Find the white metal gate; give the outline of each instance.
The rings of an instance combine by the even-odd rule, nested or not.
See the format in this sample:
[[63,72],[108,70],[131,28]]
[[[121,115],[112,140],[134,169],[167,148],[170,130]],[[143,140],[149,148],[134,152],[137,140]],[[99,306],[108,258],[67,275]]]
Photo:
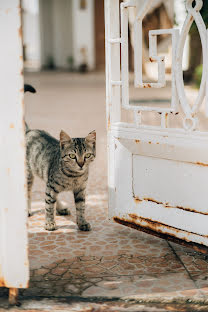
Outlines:
[[27,188],[26,184],[25,167],[25,146],[23,112],[23,68],[22,45],[21,18],[20,0],[0,0],[0,40],[1,44],[0,53],[0,147],[1,154],[0,171],[0,190],[1,194],[0,199],[0,286],[9,287],[11,297],[17,293],[14,289],[27,287],[29,278],[29,269],[27,249],[27,220],[26,197]]
[[[158,81],[153,83],[143,82],[142,69],[142,22],[155,0],[132,0],[123,2],[119,5],[119,0],[105,0],[106,46],[106,87],[108,142],[109,160],[109,216],[119,223],[132,227],[181,243],[190,245],[199,250],[207,251],[208,241],[208,133],[200,130],[199,110],[203,102],[208,113],[208,33],[200,13],[203,4],[203,0],[187,0],[186,5],[188,14],[181,32],[177,29],[150,30],[149,35],[150,61],[158,63]],[[135,8],[134,35],[134,87],[139,88],[161,88],[166,85],[165,74],[165,58],[157,54],[157,36],[164,34],[172,35],[172,96],[169,107],[140,105],[131,104],[129,100],[128,39],[128,20],[129,8]],[[182,66],[182,59],[185,41],[194,19],[199,30],[203,53],[203,72],[200,89],[194,105],[190,105],[185,93]],[[143,113],[151,112],[160,117],[160,124],[156,126],[145,124],[142,119]],[[133,111],[134,115],[134,122],[128,123],[121,120],[121,109]],[[181,126],[174,127],[169,123],[170,119],[178,118],[178,113],[181,118]]]

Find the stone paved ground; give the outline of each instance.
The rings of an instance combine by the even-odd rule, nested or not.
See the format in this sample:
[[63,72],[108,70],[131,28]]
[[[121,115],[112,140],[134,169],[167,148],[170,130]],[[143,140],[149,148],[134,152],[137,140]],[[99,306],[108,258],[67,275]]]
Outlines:
[[[107,177],[105,115],[105,89],[104,78],[102,74],[79,75],[66,73],[38,73],[36,74],[27,74],[25,80],[35,86],[38,92],[36,95],[26,94],[26,119],[31,128],[37,128],[44,129],[57,137],[61,129],[65,130],[72,136],[84,136],[95,128],[97,132],[97,159],[92,166],[89,180],[86,212],[87,218],[92,223],[92,231],[87,233],[78,231],[75,222],[75,210],[72,194],[65,193],[60,197],[66,202],[71,212],[71,216],[56,216],[58,228],[56,232],[48,232],[44,230],[44,185],[40,180],[36,180],[33,191],[32,216],[29,220],[29,248],[30,270],[31,277],[29,289],[21,291],[22,299],[33,296],[46,297],[63,297],[74,296],[91,300],[96,298],[109,299],[130,299],[147,302],[196,302],[204,305],[207,300],[208,288],[208,257],[192,250],[111,222],[107,215]],[[170,88],[166,89],[159,96],[165,98],[170,94]],[[148,90],[151,97],[158,97],[153,90]],[[139,98],[140,94],[144,97],[145,93],[136,92],[134,97]],[[123,116],[127,119],[127,115],[123,112]],[[3,294],[5,290],[1,289],[0,293]]]

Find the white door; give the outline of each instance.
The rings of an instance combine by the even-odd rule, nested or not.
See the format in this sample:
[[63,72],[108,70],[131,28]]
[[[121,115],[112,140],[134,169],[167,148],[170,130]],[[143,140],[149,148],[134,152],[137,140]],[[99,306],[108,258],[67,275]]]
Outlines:
[[0,266],[0,286],[11,288],[25,288],[28,286],[29,274],[29,269],[27,249],[27,223],[26,200],[27,185],[26,184],[24,124],[23,117],[23,67],[22,46],[21,15],[20,4],[19,0],[0,0],[0,98],[0,152],[1,156],[0,167]]
[[[208,90],[207,63],[208,57],[207,30],[199,12],[203,4],[202,0],[187,0],[186,5],[188,14],[180,33],[178,29],[154,30],[149,31],[149,57],[151,61],[158,63],[158,81],[153,83],[143,82],[142,71],[142,23],[145,16],[154,4],[154,0],[136,0],[126,1],[119,4],[119,0],[105,0],[106,40],[106,86],[109,170],[108,174],[109,194],[109,215],[117,222],[173,241],[191,246],[196,249],[207,252],[208,240],[208,133],[201,130],[200,117],[206,118],[205,113],[200,111],[203,102],[208,113]],[[150,107],[144,103],[137,105],[129,101],[128,43],[129,45],[128,30],[129,8],[136,10],[133,33],[134,43],[134,88],[162,88],[166,86],[165,71],[165,58],[157,53],[157,36],[166,34],[172,37],[172,98],[167,108],[163,105]],[[195,19],[200,34],[203,52],[203,72],[199,95],[192,106],[187,99],[184,89],[182,66],[182,59],[185,41],[190,28]],[[122,110],[131,111],[134,115],[134,122],[122,122],[121,115]],[[144,123],[143,114],[151,114],[153,122],[159,116],[160,122],[157,126]],[[177,127],[173,126],[175,120],[180,117]]]

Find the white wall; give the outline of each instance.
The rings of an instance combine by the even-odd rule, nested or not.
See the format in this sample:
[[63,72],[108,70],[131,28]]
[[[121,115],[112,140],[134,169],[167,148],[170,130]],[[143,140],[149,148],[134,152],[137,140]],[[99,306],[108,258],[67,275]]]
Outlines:
[[[87,64],[90,70],[94,69],[95,65],[95,52],[94,31],[94,0],[86,0],[87,5],[85,9],[80,9],[80,0],[73,0],[72,4],[73,32],[73,52],[75,64],[77,68],[84,60],[81,51],[82,47],[86,49],[86,58]],[[95,0],[96,2],[100,0]]]

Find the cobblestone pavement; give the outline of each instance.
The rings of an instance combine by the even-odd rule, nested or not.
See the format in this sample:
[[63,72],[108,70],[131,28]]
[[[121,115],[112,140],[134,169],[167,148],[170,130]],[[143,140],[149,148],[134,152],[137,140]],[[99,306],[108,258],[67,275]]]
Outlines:
[[[44,184],[37,179],[34,186],[33,193],[32,214],[28,222],[30,272],[31,276],[29,289],[21,290],[21,295],[25,298],[32,296],[49,297],[60,297],[77,296],[81,298],[127,299],[157,302],[195,302],[205,304],[208,292],[208,261],[206,256],[189,249],[109,221],[107,209],[107,179],[105,115],[105,89],[104,78],[102,74],[93,74],[85,76],[73,75],[66,73],[27,74],[25,80],[35,86],[38,93],[34,95],[26,93],[26,119],[31,128],[37,128],[44,129],[57,137],[61,129],[65,130],[72,136],[84,136],[95,128],[97,132],[97,158],[91,169],[88,187],[86,215],[92,226],[92,232],[79,232],[75,222],[75,209],[72,194],[64,193],[61,197],[70,209],[71,215],[67,216],[56,216],[58,230],[53,232],[44,231]],[[169,88],[161,94],[165,98],[170,92]],[[104,311],[98,307],[94,310],[85,311]],[[157,97],[152,89],[151,97]],[[2,294],[7,290],[1,289],[0,294]],[[129,118],[123,113],[124,118]]]

